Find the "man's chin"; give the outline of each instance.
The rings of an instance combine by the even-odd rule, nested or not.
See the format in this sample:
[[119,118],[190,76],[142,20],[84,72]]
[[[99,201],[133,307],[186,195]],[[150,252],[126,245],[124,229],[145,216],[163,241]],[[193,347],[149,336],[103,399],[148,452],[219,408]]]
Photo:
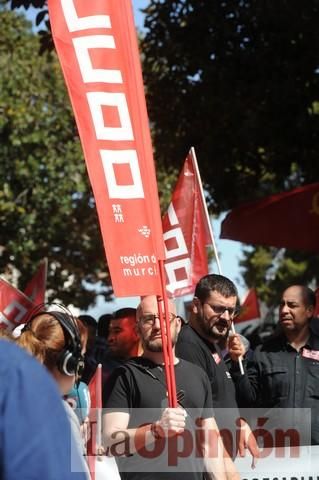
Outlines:
[[162,342],[161,340],[159,341],[153,341],[149,342],[145,345],[146,349],[152,352],[162,352],[163,350],[162,346]]
[[211,336],[213,340],[220,340],[226,338],[228,332],[226,331],[212,330],[211,332]]

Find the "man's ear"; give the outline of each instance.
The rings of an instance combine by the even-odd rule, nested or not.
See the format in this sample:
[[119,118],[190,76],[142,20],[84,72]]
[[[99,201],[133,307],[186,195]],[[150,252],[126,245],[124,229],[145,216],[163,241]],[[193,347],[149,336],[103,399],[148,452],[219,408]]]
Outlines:
[[315,310],[313,306],[311,305],[307,307],[308,318],[310,319],[314,316],[314,312]]
[[201,302],[200,301],[197,297],[194,297],[190,306],[190,309],[191,313],[196,314],[199,312],[199,306]]
[[182,327],[182,321],[181,317],[177,316],[176,319],[176,323],[177,321],[176,325],[177,333],[179,333]]
[[137,322],[134,327],[134,331],[137,337],[140,338],[141,334],[140,333],[140,324],[141,323]]

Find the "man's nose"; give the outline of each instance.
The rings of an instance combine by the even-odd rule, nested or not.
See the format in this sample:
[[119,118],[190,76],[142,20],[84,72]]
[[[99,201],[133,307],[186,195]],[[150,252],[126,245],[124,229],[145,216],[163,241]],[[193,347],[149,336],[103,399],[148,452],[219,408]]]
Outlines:
[[155,315],[154,321],[153,328],[158,329],[160,329],[160,325],[161,327],[160,322],[159,315],[157,315],[156,317]]
[[289,308],[287,304],[285,303],[281,305],[280,311],[283,312],[289,312]]

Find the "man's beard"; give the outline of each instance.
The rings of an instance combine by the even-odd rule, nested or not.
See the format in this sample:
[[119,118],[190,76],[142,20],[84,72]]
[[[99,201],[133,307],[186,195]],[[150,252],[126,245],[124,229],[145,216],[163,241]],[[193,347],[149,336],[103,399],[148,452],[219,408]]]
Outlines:
[[217,320],[213,325],[209,322],[206,321],[203,316],[198,315],[197,319],[202,331],[207,338],[208,336],[211,341],[217,341],[227,337],[229,331],[229,327],[226,321],[221,320]]
[[[163,351],[162,338],[158,338],[154,339],[151,338],[147,339],[143,339],[142,343],[145,351],[146,350],[147,350],[151,352],[161,352]],[[173,347],[176,345],[178,334],[176,330],[171,336],[172,346]]]

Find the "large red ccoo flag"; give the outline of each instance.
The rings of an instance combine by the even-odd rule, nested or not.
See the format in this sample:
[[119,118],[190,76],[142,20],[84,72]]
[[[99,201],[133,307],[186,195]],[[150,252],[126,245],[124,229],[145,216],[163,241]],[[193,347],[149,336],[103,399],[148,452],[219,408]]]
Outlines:
[[313,183],[293,190],[268,197],[259,201],[245,204],[233,209],[225,218],[222,224],[220,237],[252,244],[267,245],[292,249],[319,252],[319,183]]
[[96,204],[107,260],[111,275],[115,296],[130,296],[162,293],[158,264],[158,259],[164,260],[164,249],[157,187],[138,47],[131,2],[126,0],[49,0],[48,5],[53,38],[65,78],[77,124]]
[[182,170],[180,174],[167,212],[162,220],[164,241],[166,254],[165,268],[167,280],[167,290],[169,294],[175,297],[185,295],[193,292],[198,281],[202,277],[208,273],[208,266],[206,246],[211,244],[210,236],[201,195],[201,188],[194,164],[194,160],[191,150],[186,159]]

